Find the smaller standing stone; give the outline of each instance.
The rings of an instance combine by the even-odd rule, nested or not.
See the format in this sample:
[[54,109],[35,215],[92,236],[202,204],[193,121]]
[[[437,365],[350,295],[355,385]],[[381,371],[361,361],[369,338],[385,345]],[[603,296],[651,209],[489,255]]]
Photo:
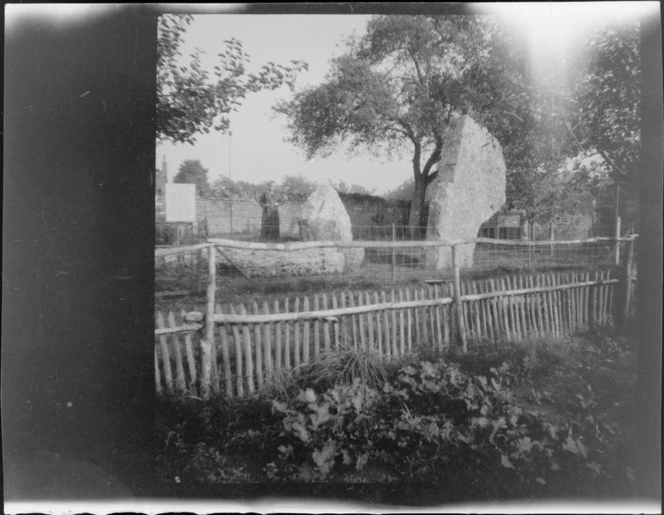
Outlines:
[[[301,241],[353,241],[352,228],[350,218],[336,190],[328,183],[321,183],[308,198],[303,207],[299,221],[300,237]],[[359,267],[364,259],[364,248],[346,249],[340,250],[344,257],[344,271],[350,271]],[[324,249],[330,252],[340,252],[335,249]]]

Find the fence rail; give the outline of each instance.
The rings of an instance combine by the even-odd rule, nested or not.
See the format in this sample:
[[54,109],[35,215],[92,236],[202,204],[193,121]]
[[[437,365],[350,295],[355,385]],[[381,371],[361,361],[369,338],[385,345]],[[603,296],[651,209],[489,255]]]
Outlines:
[[[350,348],[376,352],[385,359],[394,359],[412,352],[418,346],[446,349],[460,341],[521,341],[549,335],[557,337],[581,331],[592,325],[607,325],[615,318],[618,280],[608,271],[592,273],[552,273],[511,276],[493,279],[459,281],[458,296],[452,283],[367,292],[361,291],[298,297],[257,305],[214,305],[212,320],[201,320],[202,316],[184,313],[157,313],[155,336],[155,375],[157,392],[179,395],[191,394],[206,397],[210,391],[233,397],[253,392],[269,383],[273,374],[297,369],[322,353]],[[200,328],[213,331],[204,335]]]
[[636,236],[632,236],[624,238],[600,237],[588,239],[554,241],[556,240],[501,240],[486,238],[478,238],[446,241],[434,240],[386,241],[375,240],[331,241],[320,241],[285,243],[264,243],[212,238],[207,241],[219,247],[246,250],[263,250],[291,252],[316,248],[365,248],[388,249],[456,246],[466,244],[474,244],[481,243],[502,246],[532,247],[537,246],[558,246],[605,242],[611,241],[616,242],[632,241]]
[[356,271],[336,275],[370,277],[376,281],[390,281],[394,283],[398,279],[428,279],[430,261],[432,250],[464,245],[473,246],[472,270],[480,272],[499,269],[518,270],[539,270],[614,265],[625,259],[630,246],[636,236],[617,238],[606,237],[577,240],[551,241],[524,241],[481,238],[459,241],[434,241],[420,240],[398,241],[370,240],[273,243],[251,242],[212,238],[208,242],[179,247],[162,247],[155,250],[156,296],[196,294],[203,292],[208,278],[206,274],[206,256],[210,247],[215,246],[219,252],[219,272],[224,275],[240,277],[238,285],[256,275],[262,275],[266,272],[260,267],[256,268],[256,260],[248,262],[238,261],[225,254],[224,250],[254,253],[266,252],[270,259],[279,259],[276,255],[286,256],[293,253],[314,251],[326,248],[343,250],[357,248],[365,249],[363,260]]

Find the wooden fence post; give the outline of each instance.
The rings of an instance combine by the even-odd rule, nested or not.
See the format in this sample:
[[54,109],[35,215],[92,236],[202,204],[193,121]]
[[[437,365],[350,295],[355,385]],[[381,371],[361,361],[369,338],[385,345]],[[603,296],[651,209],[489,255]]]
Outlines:
[[457,246],[460,244],[455,244],[451,246],[452,256],[453,275],[454,287],[454,300],[456,311],[458,325],[457,325],[462,344],[463,352],[467,353],[467,345],[466,332],[463,314],[463,308],[461,298],[461,292],[460,269]]
[[[392,247],[391,254],[392,252],[391,269],[391,277],[392,283],[394,283],[395,277],[395,262],[396,252],[394,247]],[[396,232],[395,225],[396,224],[392,223],[392,242],[396,241]]]
[[208,399],[210,391],[211,367],[211,352],[214,341],[214,329],[215,325],[214,321],[215,309],[216,283],[216,246],[212,245],[208,247],[208,275],[207,298],[207,304],[205,324],[205,337],[201,340],[202,362],[201,395],[203,399]]
[[532,269],[533,264],[532,259],[532,245],[528,245],[528,269]]
[[[555,237],[554,229],[554,225],[552,221],[549,224],[549,241],[553,242]],[[552,243],[550,246],[550,256],[554,256],[555,249],[555,245]]]
[[625,325],[628,321],[632,299],[631,298],[631,287],[633,266],[634,248],[634,239],[631,239],[628,244],[628,254],[624,269],[624,285],[625,289],[624,300],[623,323]]

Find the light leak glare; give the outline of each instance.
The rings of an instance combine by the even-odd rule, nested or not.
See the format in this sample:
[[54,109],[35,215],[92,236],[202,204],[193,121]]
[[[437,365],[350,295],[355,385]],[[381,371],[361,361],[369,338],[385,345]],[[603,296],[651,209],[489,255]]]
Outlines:
[[543,89],[554,91],[573,86],[574,80],[572,62],[582,63],[588,50],[582,40],[591,30],[605,24],[613,24],[635,19],[640,19],[658,11],[658,2],[550,2],[548,3],[488,4],[477,4],[472,8],[476,14],[491,15],[495,16],[521,36],[527,46],[530,68],[535,80]]
[[7,31],[18,30],[23,23],[46,20],[52,23],[53,27],[57,29],[66,29],[76,25],[88,23],[117,9],[117,5],[108,4],[104,5],[76,4],[10,4],[5,7],[6,18],[5,25]]

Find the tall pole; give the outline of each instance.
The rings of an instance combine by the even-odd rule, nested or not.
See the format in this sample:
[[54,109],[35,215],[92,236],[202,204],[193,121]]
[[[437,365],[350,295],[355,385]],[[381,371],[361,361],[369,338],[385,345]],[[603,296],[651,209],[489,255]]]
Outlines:
[[[228,172],[229,178],[232,182],[231,154],[231,145],[232,131],[229,130],[228,149]],[[230,233],[231,239],[233,236],[233,199],[231,193],[230,198]]]
[[214,343],[214,330],[215,326],[214,319],[216,288],[216,246],[211,244],[208,248],[208,281],[206,299],[205,336],[201,341],[202,366],[201,379],[201,397],[206,400],[209,399],[211,378],[212,374],[212,350]]
[[[395,247],[392,247],[391,256],[391,279],[393,283],[395,279],[395,264],[396,256]],[[396,242],[396,232],[395,223],[392,223],[392,242]]]

